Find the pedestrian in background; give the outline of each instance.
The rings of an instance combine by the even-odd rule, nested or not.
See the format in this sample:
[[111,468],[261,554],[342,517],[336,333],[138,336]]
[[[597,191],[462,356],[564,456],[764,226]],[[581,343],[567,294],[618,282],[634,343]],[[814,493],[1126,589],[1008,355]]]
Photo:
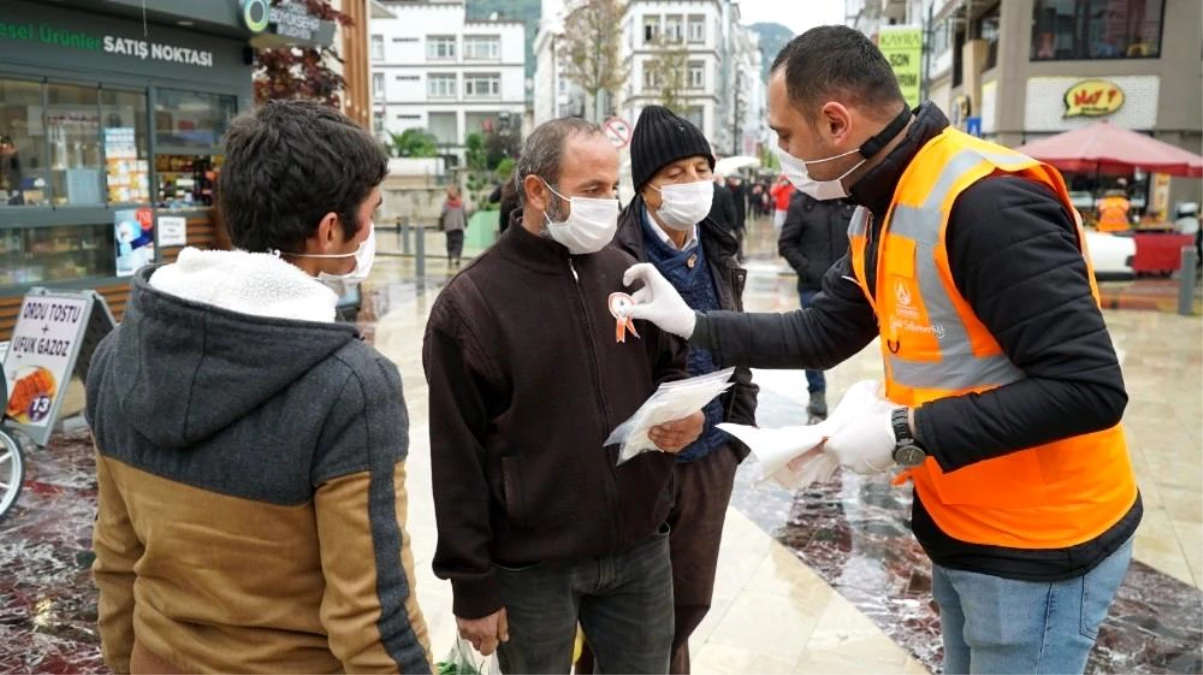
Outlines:
[[461,197],[460,187],[452,185],[446,189],[447,197],[444,203],[440,217],[440,227],[445,234],[447,257],[451,268],[458,268],[461,262],[464,240],[464,233],[467,226],[467,209]]
[[[829,268],[847,254],[849,245],[848,228],[856,206],[848,200],[819,201],[802,192],[796,192],[791,201],[784,227],[779,238],[778,250],[797,275],[800,303],[803,308],[811,307],[815,297],[821,290],[823,278]],[[807,369],[806,376],[808,384],[809,402],[807,410],[812,423],[826,419],[828,412],[826,400],[826,379],[823,370]]]
[[784,226],[790,204],[795,188],[785,176],[780,176],[770,190],[773,210],[773,224],[775,232],[779,237]]

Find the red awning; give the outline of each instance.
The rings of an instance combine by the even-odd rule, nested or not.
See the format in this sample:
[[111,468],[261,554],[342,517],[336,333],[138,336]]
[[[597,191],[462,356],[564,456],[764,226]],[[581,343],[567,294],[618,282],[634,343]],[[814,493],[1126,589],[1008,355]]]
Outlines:
[[1152,173],[1160,173],[1178,176],[1203,177],[1203,157],[1143,134],[1117,127],[1105,120],[1085,127],[1023,145],[1016,150],[1036,159],[1046,162],[1063,171],[1112,174],[1128,173],[1137,168]]

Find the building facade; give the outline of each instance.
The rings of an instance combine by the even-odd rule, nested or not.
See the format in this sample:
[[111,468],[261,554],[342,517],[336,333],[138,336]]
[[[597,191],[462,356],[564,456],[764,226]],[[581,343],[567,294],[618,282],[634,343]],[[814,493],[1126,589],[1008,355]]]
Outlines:
[[586,94],[579,86],[565,77],[565,65],[560,53],[562,47],[565,6],[563,0],[542,0],[542,13],[538,32],[535,37],[534,56],[536,61],[533,85],[533,125],[537,126],[555,118],[566,117],[586,117]]
[[680,87],[672,87],[680,113],[701,129],[719,155],[745,154],[754,138],[758,144],[765,141],[764,109],[765,85],[761,72],[761,57],[756,36],[740,23],[738,4],[729,0],[631,0],[622,27],[622,52],[628,72],[627,84],[621,94],[620,115],[634,124],[644,106],[664,103],[666,85],[662,62],[683,64]]
[[[1203,151],[1203,39],[1203,4],[1197,0],[987,0],[937,2],[930,7],[928,95],[961,128],[980,130],[981,136],[1012,147],[1105,119],[1118,126],[1145,133],[1196,153]],[[1199,180],[1173,179],[1167,202],[1198,201],[1201,196]],[[1142,203],[1150,181],[1148,176],[1136,175],[1134,202]],[[1092,189],[1091,176],[1068,176],[1072,188]]]
[[512,129],[517,134],[522,127],[525,108],[525,30],[522,22],[506,20],[468,21],[463,0],[444,1],[389,0],[378,3],[383,11],[374,13],[369,30],[369,56],[372,66],[373,130],[381,137],[411,129],[423,129],[433,134],[443,151],[462,160],[465,141],[470,134]]

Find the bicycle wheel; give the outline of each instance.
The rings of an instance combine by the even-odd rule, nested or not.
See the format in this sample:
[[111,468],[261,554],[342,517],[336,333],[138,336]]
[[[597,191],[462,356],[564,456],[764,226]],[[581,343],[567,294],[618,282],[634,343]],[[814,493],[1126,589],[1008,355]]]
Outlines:
[[0,520],[1,522],[15,503],[21,491],[24,475],[24,468],[23,457],[20,446],[12,437],[0,430]]

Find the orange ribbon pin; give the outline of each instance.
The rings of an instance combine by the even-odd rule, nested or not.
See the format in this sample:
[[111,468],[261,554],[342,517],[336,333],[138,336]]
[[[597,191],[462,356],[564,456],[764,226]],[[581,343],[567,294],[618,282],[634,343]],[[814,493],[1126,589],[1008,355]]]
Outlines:
[[628,331],[636,338],[640,337],[629,315],[635,303],[632,297],[625,293],[616,292],[609,296],[608,304],[610,312],[616,319],[616,343],[626,343],[626,335]]

